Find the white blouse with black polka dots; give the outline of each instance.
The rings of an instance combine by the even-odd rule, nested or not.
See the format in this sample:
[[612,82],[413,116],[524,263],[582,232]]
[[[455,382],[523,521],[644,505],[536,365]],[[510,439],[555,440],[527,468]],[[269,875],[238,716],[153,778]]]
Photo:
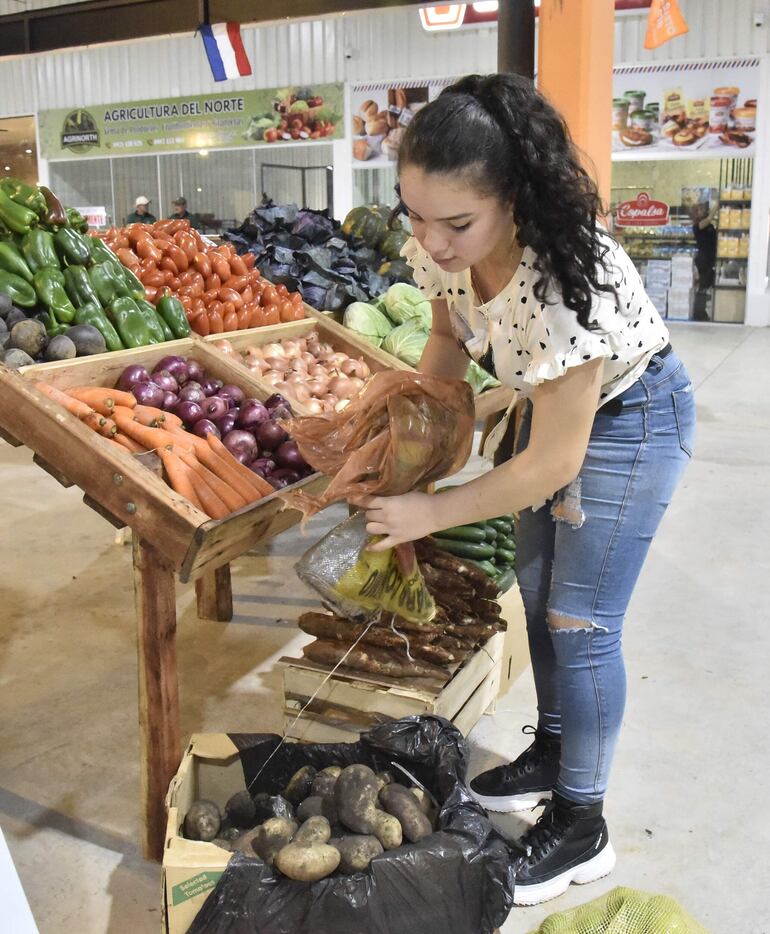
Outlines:
[[599,357],[605,358],[599,407],[629,388],[645,370],[652,355],[667,344],[670,336],[660,315],[646,294],[639,272],[623,249],[607,233],[598,233],[608,247],[607,270],[599,266],[600,280],[614,286],[616,293],[597,293],[591,316],[597,327],[589,331],[578,323],[576,313],[564,306],[557,290],[551,287],[543,303],[536,298],[533,289],[540,275],[533,267],[536,257],[530,247],[525,248],[518,268],[505,288],[489,302],[477,305],[469,269],[454,274],[443,271],[412,236],[400,252],[412,269],[416,285],[430,299],[447,300],[453,332],[474,359],[492,369],[499,380],[525,398],[542,381],[562,376],[567,369]]

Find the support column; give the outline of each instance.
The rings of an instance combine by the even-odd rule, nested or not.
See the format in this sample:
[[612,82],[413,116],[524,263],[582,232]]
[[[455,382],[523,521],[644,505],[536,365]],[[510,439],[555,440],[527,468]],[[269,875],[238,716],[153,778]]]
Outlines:
[[614,3],[610,0],[541,0],[539,12],[538,69],[538,87],[564,116],[574,140],[585,156],[585,168],[597,179],[600,194],[605,204],[609,204],[611,184],[612,80],[614,30]]
[[498,72],[519,74],[528,77],[534,77],[535,59],[535,20],[533,0],[500,0],[498,10],[498,55],[497,68]]

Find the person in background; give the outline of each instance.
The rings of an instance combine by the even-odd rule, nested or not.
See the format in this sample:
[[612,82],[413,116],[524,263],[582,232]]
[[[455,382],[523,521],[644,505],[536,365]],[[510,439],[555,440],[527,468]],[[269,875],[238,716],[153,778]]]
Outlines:
[[187,209],[187,202],[185,198],[180,196],[172,202],[173,212],[170,216],[171,219],[183,219],[188,220],[191,226],[195,229],[201,230],[201,225],[196,215],[190,213]]
[[125,224],[130,224],[135,223],[152,224],[156,222],[157,218],[149,212],[149,208],[150,200],[146,197],[141,195],[136,198],[134,211],[126,217]]
[[709,291],[713,287],[715,280],[715,266],[717,255],[717,232],[713,222],[716,208],[710,211],[707,203],[697,203],[692,207],[691,216],[693,227],[693,233],[696,243],[696,252],[694,258],[694,262],[698,275],[698,281],[693,306],[693,320],[705,321],[710,320],[705,310]]

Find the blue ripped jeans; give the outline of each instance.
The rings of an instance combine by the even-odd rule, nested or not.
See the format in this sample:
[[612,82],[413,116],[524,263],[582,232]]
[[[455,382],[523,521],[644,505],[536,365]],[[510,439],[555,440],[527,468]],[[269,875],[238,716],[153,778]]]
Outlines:
[[[692,451],[695,431],[695,409],[691,381],[681,361],[673,351],[664,358],[654,356],[642,377],[619,397],[623,405],[619,414],[597,413],[582,468],[576,481],[539,510],[523,510],[516,525],[518,578],[526,613],[529,645],[538,702],[539,725],[548,732],[561,735],[561,766],[556,790],[570,801],[585,804],[603,799],[624,709],[626,683],[620,636],[627,607],[652,540]],[[516,451],[521,451],[528,443],[532,412],[529,404],[517,436]],[[548,613],[561,618],[566,627],[549,629]]]

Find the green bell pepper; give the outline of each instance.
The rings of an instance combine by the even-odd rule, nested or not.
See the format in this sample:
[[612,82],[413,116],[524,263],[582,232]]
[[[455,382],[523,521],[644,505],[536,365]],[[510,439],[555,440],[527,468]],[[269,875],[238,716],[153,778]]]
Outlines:
[[46,230],[38,228],[26,233],[22,241],[22,253],[33,274],[40,269],[48,267],[60,268],[60,262],[54,244],[53,234]]
[[107,310],[108,316],[115,326],[123,344],[127,348],[133,348],[150,344],[151,339],[145,318],[133,299],[127,296],[121,296],[114,299]]
[[86,219],[81,213],[74,208],[70,207],[65,207],[65,211],[70,227],[82,234],[87,234],[89,227],[88,221]]
[[136,305],[142,313],[148,326],[151,337],[155,343],[160,343],[174,339],[173,334],[165,321],[161,318],[156,309],[151,303],[144,299],[135,299]]
[[0,187],[12,201],[31,210],[41,218],[45,216],[47,209],[45,198],[37,186],[32,186],[17,178],[8,177],[0,180]]
[[47,311],[37,316],[45,328],[49,339],[66,333],[68,326],[57,321],[51,312]]
[[166,294],[158,302],[156,307],[159,314],[167,324],[176,338],[183,338],[190,335],[191,329],[183,306],[181,302],[173,296]]
[[117,332],[107,317],[104,311],[97,302],[87,303],[76,309],[75,316],[75,323],[79,325],[87,324],[96,328],[103,335],[108,351],[123,350],[124,346]]
[[2,188],[0,188],[0,222],[12,232],[21,234],[25,234],[38,222],[38,218],[34,211],[12,200]]
[[119,266],[121,265],[117,257],[101,238],[89,234],[88,238],[91,249],[91,257],[94,262],[99,263],[110,262]]
[[75,316],[75,309],[68,297],[64,287],[64,275],[58,267],[43,267],[35,272],[33,279],[33,284],[38,297],[59,322],[67,324],[72,322]]
[[124,282],[115,264],[111,262],[100,262],[88,269],[88,277],[101,305],[106,308],[110,305],[115,298],[123,293],[125,289]]
[[27,281],[31,284],[33,275],[22,255],[20,250],[10,241],[0,241],[0,268],[19,276]]
[[119,264],[122,279],[127,291],[123,294],[127,294],[136,299],[146,299],[146,294],[144,286],[141,281],[137,278],[131,270],[121,264]]
[[90,244],[84,236],[71,228],[62,227],[53,235],[55,247],[62,261],[72,265],[86,265],[90,263],[91,257],[91,251]]
[[4,269],[0,269],[0,293],[6,294],[10,297],[13,304],[20,308],[33,308],[37,303],[37,297],[33,286],[23,278],[15,274]]
[[98,296],[89,278],[86,268],[80,265],[73,265],[65,268],[63,272],[65,289],[74,306],[78,308],[90,303],[100,304]]

